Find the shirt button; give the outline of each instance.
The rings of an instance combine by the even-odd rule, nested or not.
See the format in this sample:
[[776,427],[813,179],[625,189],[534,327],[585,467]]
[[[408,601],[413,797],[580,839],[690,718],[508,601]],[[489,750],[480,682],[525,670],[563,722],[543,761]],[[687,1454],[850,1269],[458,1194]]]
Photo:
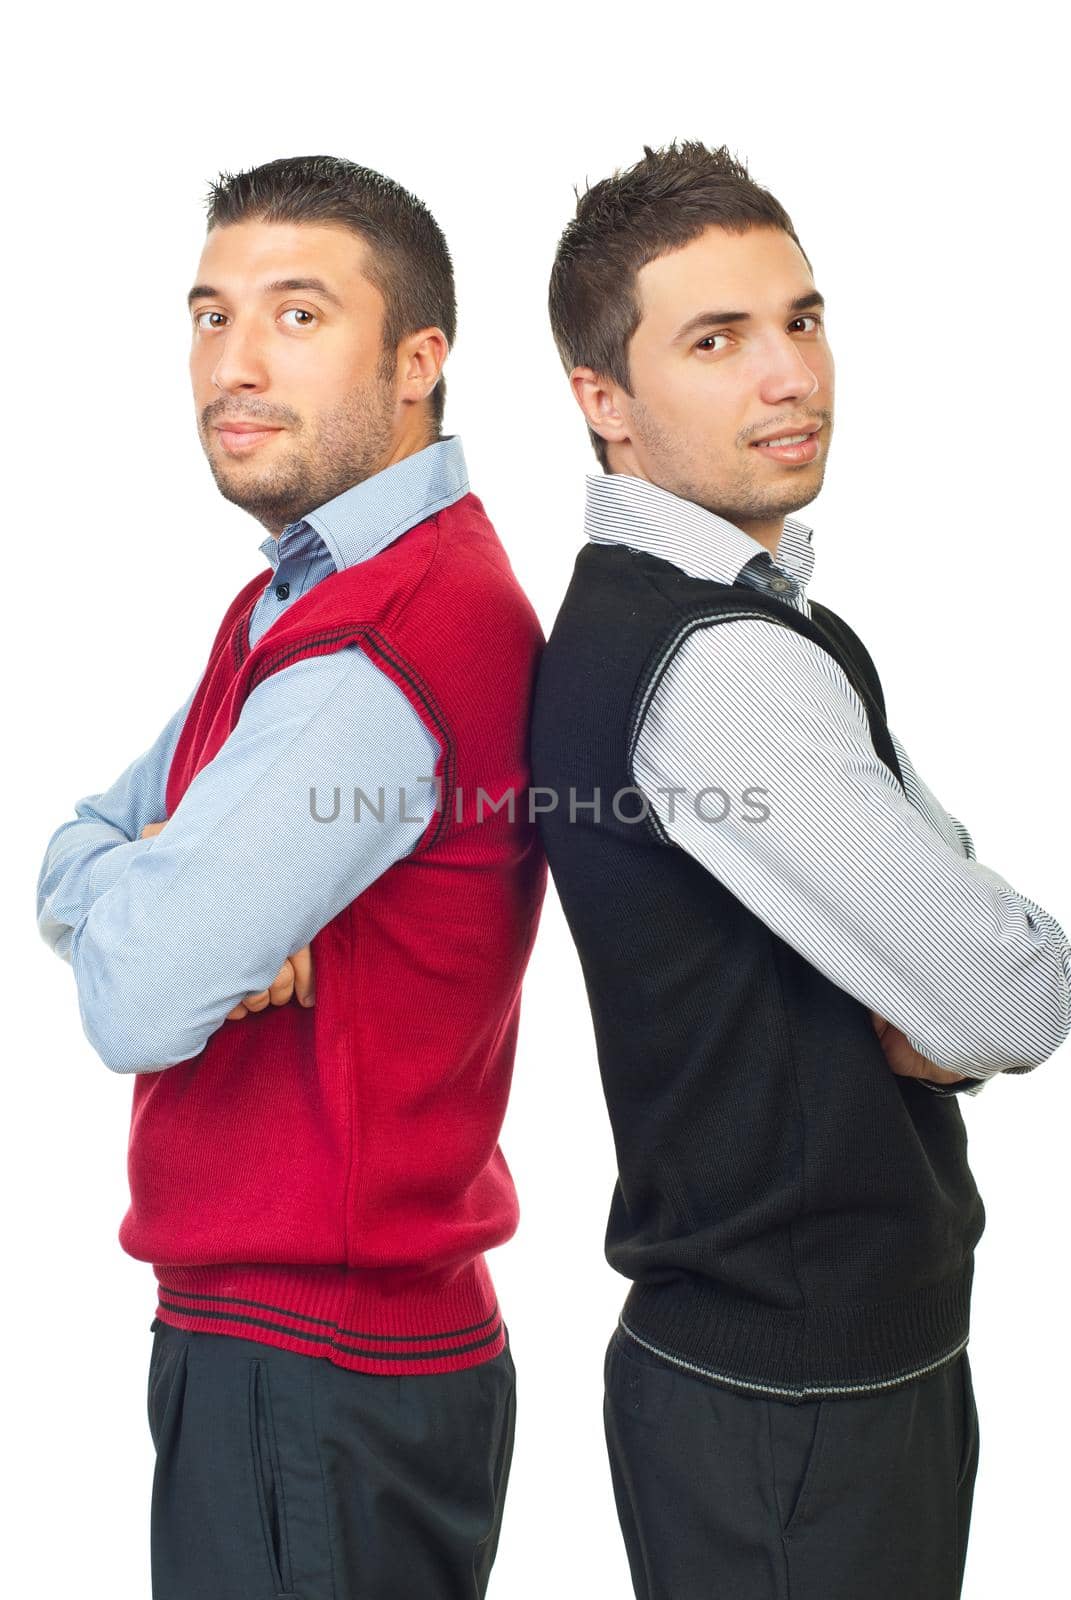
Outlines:
[[276,585],[275,592],[277,596],[280,600],[286,599],[289,594],[289,582],[283,582]]
[[770,579],[770,586],[775,592],[780,593],[791,591],[794,587],[792,581],[782,576],[775,576]]

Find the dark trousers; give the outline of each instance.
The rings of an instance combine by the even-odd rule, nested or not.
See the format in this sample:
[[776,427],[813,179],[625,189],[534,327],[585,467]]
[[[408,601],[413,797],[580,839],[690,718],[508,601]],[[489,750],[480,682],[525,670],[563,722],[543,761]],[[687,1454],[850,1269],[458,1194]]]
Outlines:
[[605,1428],[615,1497],[637,1600],[956,1600],[960,1597],[979,1447],[978,1422],[967,1352],[901,1387],[876,1393],[791,1403],[731,1390],[659,1359],[618,1327],[610,1340],[605,1359]]
[[398,1377],[355,1373],[327,1361],[228,1335],[183,1332],[156,1320],[148,1378],[148,1418],[156,1453],[151,1508],[152,1600],[385,1600],[470,1600],[484,1595],[496,1551],[514,1441],[515,1371],[508,1347],[491,1361],[456,1372]]

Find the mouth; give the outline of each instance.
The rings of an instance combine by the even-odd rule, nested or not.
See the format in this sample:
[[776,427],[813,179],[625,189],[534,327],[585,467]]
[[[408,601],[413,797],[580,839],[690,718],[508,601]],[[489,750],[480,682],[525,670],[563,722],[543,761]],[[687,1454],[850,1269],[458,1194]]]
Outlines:
[[753,442],[749,447],[773,459],[787,463],[802,464],[813,461],[817,456],[820,448],[818,435],[821,424],[811,430],[783,434],[777,437]]
[[238,424],[230,426],[220,426],[216,428],[217,435],[224,450],[229,454],[236,455],[249,453],[282,431],[278,428],[261,428],[245,424]]

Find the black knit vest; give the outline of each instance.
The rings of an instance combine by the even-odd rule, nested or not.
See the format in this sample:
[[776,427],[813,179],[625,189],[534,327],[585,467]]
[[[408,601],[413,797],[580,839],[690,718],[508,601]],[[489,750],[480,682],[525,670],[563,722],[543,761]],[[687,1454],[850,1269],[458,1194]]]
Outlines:
[[790,1400],[888,1389],[954,1358],[967,1340],[974,1253],[986,1216],[967,1161],[966,1134],[958,1103],[890,1070],[867,1010],[780,939],[690,854],[673,843],[635,788],[632,759],[642,717],[674,653],[694,629],[744,615],[794,629],[830,652],[866,706],[874,749],[902,784],[876,668],[855,633],[831,611],[811,601],[812,618],[749,586],[693,578],[666,560],[616,544],[587,543],[581,553],[541,661],[531,729],[532,781],[558,796],[539,822],[553,878],[582,965],[619,1166],[606,1235],[607,1260],[632,1282],[621,1317],[626,1329],[655,1349],[720,1384]]

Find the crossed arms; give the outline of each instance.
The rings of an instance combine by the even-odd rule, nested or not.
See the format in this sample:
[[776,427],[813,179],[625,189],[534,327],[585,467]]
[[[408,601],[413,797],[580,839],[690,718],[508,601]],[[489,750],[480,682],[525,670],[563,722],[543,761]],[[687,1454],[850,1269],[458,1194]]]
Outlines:
[[[105,791],[77,802],[76,815],[52,834],[37,882],[37,916],[41,936],[74,970],[84,1031],[102,1060],[116,1072],[156,1071],[197,1055],[224,1020],[271,1001],[245,1002],[272,989],[319,929],[417,842],[436,804],[432,778],[440,748],[398,687],[356,646],[293,663],[266,678],[250,694],[228,739],[192,782],[164,828],[166,777],[192,694],[169,720],[155,742]],[[310,788],[318,790],[318,813],[327,815],[334,788],[386,794],[383,821],[366,810],[358,823],[344,806],[334,823],[318,822],[311,815]]]
[[[873,750],[865,707],[831,654],[796,631],[759,620],[735,619],[696,629],[674,655],[648,709],[634,751],[634,777],[672,840],[697,858],[770,928],[833,982],[871,1009],[889,1064],[922,1077],[921,1061],[944,1070],[927,1083],[933,1091],[977,1093],[997,1071],[1026,1072],[1050,1057],[1071,1031],[1071,947],[1057,920],[976,859],[967,829],[942,808],[894,737],[905,789]],[[693,797],[707,785],[718,785],[732,801],[724,818],[705,820]],[[759,787],[768,817],[752,821],[738,797]]]

